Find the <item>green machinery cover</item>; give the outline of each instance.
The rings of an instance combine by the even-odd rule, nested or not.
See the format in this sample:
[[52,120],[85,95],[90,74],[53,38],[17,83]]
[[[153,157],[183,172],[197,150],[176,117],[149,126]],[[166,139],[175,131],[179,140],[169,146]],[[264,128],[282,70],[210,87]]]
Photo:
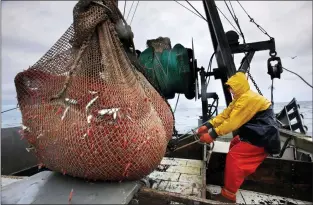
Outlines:
[[186,48],[180,44],[176,44],[172,49],[167,50],[163,50],[163,52],[155,52],[153,48],[150,47],[144,50],[140,55],[139,60],[142,66],[144,66],[148,76],[159,86],[163,95],[168,99],[174,98],[176,93],[184,93],[187,99],[192,99],[194,96],[194,86],[193,74],[191,70],[190,57]]

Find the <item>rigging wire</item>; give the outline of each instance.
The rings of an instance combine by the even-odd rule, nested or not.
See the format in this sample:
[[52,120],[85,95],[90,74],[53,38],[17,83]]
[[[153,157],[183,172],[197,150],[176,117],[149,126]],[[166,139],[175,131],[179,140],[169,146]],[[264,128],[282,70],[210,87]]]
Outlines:
[[130,24],[130,26],[132,22],[136,12],[137,8],[139,4],[139,0],[138,1],[136,7],[131,20]]
[[292,73],[297,76],[310,87],[313,88],[313,86],[308,83],[305,79],[298,74],[294,72],[283,67],[282,66],[283,69],[291,73]]
[[[218,100],[220,99],[216,98],[218,99],[214,99],[214,101],[210,104],[208,104],[208,117],[209,119],[214,116],[214,112],[217,116],[218,114],[218,108],[219,102]],[[213,58],[216,53],[216,51],[211,55],[209,63],[207,70],[207,74],[209,72],[211,72],[212,66],[212,64]],[[207,87],[209,84],[211,75],[205,77],[205,81],[206,81],[208,77],[208,80],[206,84]],[[216,105],[213,104],[216,102]],[[214,108],[214,110],[211,109]]]
[[[244,45],[245,43],[246,45],[244,36],[240,27],[240,25],[233,8],[231,3],[229,0],[232,10],[232,12],[230,9],[226,1],[224,0],[225,3],[228,9],[237,25],[240,31],[244,41]],[[261,26],[257,24],[254,20],[247,12],[243,7],[238,0],[237,1],[241,7],[250,19],[250,22],[254,23],[261,31],[271,39],[273,39]],[[250,71],[250,63],[248,60],[248,69],[247,71],[248,75],[255,86],[259,93],[259,94],[263,95],[262,94],[256,83],[252,77]],[[310,87],[313,88],[313,86],[309,84],[306,80],[298,74],[283,67],[281,67],[285,70],[296,75],[304,82]],[[272,80],[271,91],[271,99],[273,105],[273,90],[274,80]],[[247,57],[247,53],[245,53],[246,55]],[[232,13],[233,10],[233,15]]]
[[272,79],[271,92],[271,98],[272,106],[274,106],[274,79]]
[[127,16],[126,21],[128,20],[129,15],[131,12],[134,2],[134,0],[131,5],[131,7]]
[[124,6],[123,15],[125,18],[125,14],[126,4],[127,3],[126,0],[125,1]]
[[204,19],[205,19],[199,11],[187,0],[185,0],[194,10],[195,11]]
[[233,14],[228,5],[226,1],[227,0],[224,0],[224,2],[227,8],[235,22],[236,22],[234,14]]
[[[232,6],[231,4],[231,6],[234,13],[235,14],[233,14],[228,5],[226,1],[227,0],[224,0],[225,3],[233,19],[238,27],[238,29],[241,31],[239,32],[243,39],[243,44],[246,45],[245,37],[244,36],[242,30],[240,26],[239,21],[236,15]],[[248,66],[247,75],[248,73],[247,79],[250,78],[250,79],[254,85],[259,94],[263,96],[263,95],[257,84],[252,76],[250,72],[250,63],[248,60]],[[248,54],[246,51],[245,53],[245,57],[246,59]]]
[[229,0],[230,5],[233,13],[234,13],[235,18],[238,19],[235,14],[235,12],[232,5],[231,1]]
[[230,1],[229,0],[232,10],[234,11],[232,12],[227,3],[226,0],[224,0],[225,5],[226,3],[227,8],[231,15],[239,30],[240,35],[242,36],[243,42],[245,44],[246,44],[244,35],[242,31],[241,27],[239,23],[239,21],[237,17]]
[[[188,1],[188,0],[185,1],[199,14],[197,14],[183,5],[181,4],[176,0],[174,0],[174,1],[182,6],[189,11],[196,15],[200,18],[201,18],[207,22],[208,22],[207,19],[204,18],[198,10],[197,12],[197,9],[192,6]],[[214,101],[211,106],[210,108],[210,112],[211,112],[212,107],[216,107],[215,108],[214,112],[208,114],[211,115],[215,113],[218,114],[218,109],[217,111],[218,103],[218,98],[217,101]],[[238,33],[240,33],[236,28],[223,13],[217,6],[216,7],[219,11],[230,24],[237,32]],[[215,52],[214,52],[211,57],[210,60],[209,64],[208,69],[209,70],[211,71],[212,63],[213,58],[215,54]],[[207,85],[208,85],[210,80],[210,76],[209,76]],[[217,102],[217,104],[216,106],[213,106],[214,103],[215,102]],[[175,111],[177,104],[178,100],[177,98],[176,106],[175,107]],[[206,77],[205,81],[207,79]]]
[[216,6],[216,7],[218,10],[229,23],[236,31],[238,33],[240,33],[236,28],[230,21],[226,16],[219,8],[219,7]]
[[[207,70],[207,74],[209,72],[211,72],[212,68],[212,64],[213,58],[216,52],[215,52],[211,55],[209,63]],[[211,78],[210,74],[208,77],[206,76],[205,80],[208,78],[207,86],[209,84],[210,80],[210,76]]]
[[175,113],[179,99],[180,95],[179,93],[178,96],[175,107],[173,112]]
[[2,111],[1,114],[6,112],[14,110],[19,108],[18,105],[17,107],[6,110]]
[[185,6],[177,1],[178,0],[172,0],[174,1],[183,7],[197,16],[202,19],[206,21],[207,23],[207,19],[204,18],[199,15]]
[[248,13],[241,4],[238,0],[237,1],[238,3],[243,10],[246,14],[250,20],[250,22],[254,23],[257,27],[258,29],[259,27],[259,30],[269,37],[271,39],[273,39],[273,37],[272,37],[268,34],[264,28],[263,28],[258,24],[254,21],[254,20]]

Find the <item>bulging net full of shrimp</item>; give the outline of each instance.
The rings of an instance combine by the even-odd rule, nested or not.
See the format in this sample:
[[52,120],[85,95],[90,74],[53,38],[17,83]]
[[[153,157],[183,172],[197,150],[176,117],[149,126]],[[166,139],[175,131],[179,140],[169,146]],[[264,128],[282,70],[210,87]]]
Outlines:
[[22,137],[29,142],[28,151],[34,153],[38,160],[38,164],[51,170],[72,176],[93,180],[106,180],[115,181],[140,179],[151,173],[158,165],[164,156],[168,142],[172,136],[174,121],[174,117],[169,104],[162,96],[155,85],[148,78],[143,69],[133,63],[123,46],[116,30],[117,23],[121,21],[120,13],[114,2],[108,1],[99,2],[79,1],[73,9],[73,23],[61,37],[39,61],[26,70],[17,74],[15,78],[15,84],[18,102],[22,115]]

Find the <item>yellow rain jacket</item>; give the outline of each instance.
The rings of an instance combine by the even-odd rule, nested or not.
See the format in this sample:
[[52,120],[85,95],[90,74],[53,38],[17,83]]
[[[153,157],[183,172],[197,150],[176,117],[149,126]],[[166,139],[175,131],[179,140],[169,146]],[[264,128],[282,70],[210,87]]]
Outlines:
[[229,78],[226,84],[232,88],[233,92],[233,100],[225,110],[214,118],[209,121],[218,136],[224,135],[239,129],[239,133],[241,140],[248,141],[252,144],[268,148],[268,152],[275,153],[279,152],[280,148],[278,125],[274,118],[274,114],[271,108],[271,102],[266,99],[266,98],[251,90],[246,76],[243,72],[238,72],[230,78]]

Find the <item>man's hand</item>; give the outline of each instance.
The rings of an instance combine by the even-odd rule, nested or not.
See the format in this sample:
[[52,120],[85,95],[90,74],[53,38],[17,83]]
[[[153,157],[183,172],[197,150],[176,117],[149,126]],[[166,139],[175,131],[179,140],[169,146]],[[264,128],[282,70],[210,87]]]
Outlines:
[[213,126],[211,124],[207,122],[208,123],[206,123],[198,129],[198,130],[197,134],[200,135],[207,133],[209,132],[207,131],[211,128],[213,128]]
[[209,133],[204,133],[206,134],[202,134],[200,137],[200,142],[206,143],[209,144],[213,142],[214,140],[210,135]]
[[208,133],[200,134],[200,141],[203,142],[208,143],[208,144],[213,142],[218,136],[215,130],[214,131],[214,127],[210,133]]
[[205,126],[201,126],[198,130],[197,134],[200,135],[208,133],[208,128]]

